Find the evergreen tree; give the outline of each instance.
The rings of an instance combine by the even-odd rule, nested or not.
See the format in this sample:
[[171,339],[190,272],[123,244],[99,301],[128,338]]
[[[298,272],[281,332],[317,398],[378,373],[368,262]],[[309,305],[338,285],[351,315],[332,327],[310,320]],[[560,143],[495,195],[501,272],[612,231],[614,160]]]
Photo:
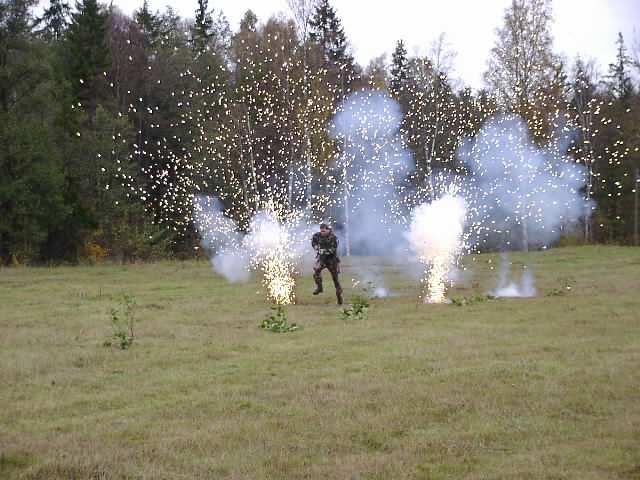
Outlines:
[[196,52],[202,52],[210,45],[214,38],[215,34],[213,29],[214,25],[212,14],[208,9],[208,0],[198,0],[198,6],[196,10],[195,22],[192,28],[192,39],[193,47]]
[[62,39],[70,23],[71,8],[69,4],[62,0],[50,0],[49,7],[44,11],[43,15],[39,19],[39,23],[43,25],[40,32],[45,39],[58,41]]
[[615,99],[619,100],[627,106],[634,91],[632,81],[629,72],[629,68],[632,63],[631,59],[627,53],[627,50],[622,33],[619,33],[616,43],[617,49],[616,62],[609,65],[608,85],[611,92]]
[[619,147],[631,145],[638,133],[636,123],[630,114],[635,94],[629,71],[631,61],[628,55],[623,36],[619,34],[616,43],[617,48],[616,61],[609,66],[609,74],[605,83],[606,88],[605,95],[606,102],[603,106],[603,117],[616,120],[598,124],[600,149],[597,168],[598,189],[595,194],[599,212],[606,218],[600,221],[608,235],[608,241],[623,241],[630,237],[632,232],[634,207],[631,194],[634,189],[634,159],[621,151]]
[[134,20],[139,26],[145,38],[145,47],[153,46],[159,38],[161,34],[161,30],[162,20],[158,14],[153,14],[149,8],[148,0],[144,0],[142,7],[134,12]]
[[69,210],[64,200],[65,190],[61,156],[57,147],[58,140],[53,127],[54,109],[51,100],[55,93],[51,64],[51,51],[41,42],[35,40],[31,32],[33,20],[28,10],[34,3],[19,0],[0,3],[0,263],[17,262],[26,262],[39,259],[50,231],[57,225],[64,223]]
[[435,67],[438,61],[427,58],[414,58],[409,61],[404,97],[407,110],[402,126],[408,142],[414,153],[418,181],[424,186],[429,185],[433,171],[452,167],[458,138],[464,130],[462,123],[465,118],[459,114],[458,104],[446,74]]
[[171,50],[175,48],[181,48],[187,46],[188,40],[180,27],[181,18],[173,9],[171,6],[167,6],[164,12],[160,16],[158,26],[161,39],[161,43],[167,50]]
[[110,56],[107,41],[107,26],[108,12],[94,0],[78,0],[76,4],[76,12],[72,14],[72,21],[69,27],[65,41],[65,53],[67,68],[67,76],[73,88],[73,92],[89,113],[92,120],[95,115],[96,107],[108,97],[108,93],[104,76],[110,65]]
[[322,49],[326,56],[327,61],[336,63],[342,61],[347,55],[347,45],[346,36],[342,27],[341,22],[332,6],[330,5],[328,0],[322,0],[318,6],[314,15],[309,23],[311,28],[310,37],[311,39],[321,45]]
[[5,111],[9,110],[15,91],[20,85],[20,71],[15,65],[26,57],[21,52],[29,50],[30,33],[33,23],[33,19],[28,10],[35,4],[35,0],[9,0],[0,3],[0,107]]
[[321,0],[314,14],[309,23],[310,29],[310,39],[319,45],[323,56],[323,67],[334,70],[339,78],[340,87],[344,95],[354,80],[355,74],[354,59],[348,52],[348,44],[344,30],[341,22],[332,6],[329,4],[329,0]]
[[398,40],[395,50],[392,55],[391,78],[391,92],[397,96],[401,95],[406,86],[408,61],[407,56],[407,52],[403,40]]

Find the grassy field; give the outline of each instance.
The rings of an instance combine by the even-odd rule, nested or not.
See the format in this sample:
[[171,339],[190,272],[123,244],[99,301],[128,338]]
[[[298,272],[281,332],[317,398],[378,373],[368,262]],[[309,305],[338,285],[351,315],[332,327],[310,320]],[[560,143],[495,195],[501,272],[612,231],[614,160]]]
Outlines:
[[[288,309],[289,321],[303,325],[300,331],[279,335],[257,328],[269,311],[257,284],[230,285],[214,275],[206,262],[0,270],[0,479],[510,479],[640,479],[640,248],[582,247],[512,256],[515,268],[526,261],[537,272],[539,296],[532,299],[500,299],[466,306],[418,304],[416,285],[396,267],[386,265],[385,276],[396,295],[374,301],[367,320],[344,322],[329,288],[323,297],[313,297],[311,278],[300,279],[297,305]],[[136,297],[136,339],[128,351],[102,345],[111,333],[109,309],[119,306],[123,292]],[[496,256],[485,255],[466,260],[474,274],[450,293],[457,297],[485,293],[494,286]],[[349,285],[349,264],[346,260],[344,284]]]

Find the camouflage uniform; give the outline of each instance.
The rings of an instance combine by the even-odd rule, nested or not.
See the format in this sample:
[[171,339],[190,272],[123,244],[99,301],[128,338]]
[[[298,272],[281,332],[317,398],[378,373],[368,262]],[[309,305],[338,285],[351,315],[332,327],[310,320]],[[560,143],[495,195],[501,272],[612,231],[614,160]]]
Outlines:
[[340,260],[337,255],[338,243],[337,237],[331,232],[327,235],[323,236],[319,233],[314,234],[312,238],[312,247],[317,251],[317,258],[314,267],[314,277],[317,287],[315,294],[323,291],[321,271],[326,267],[331,274],[336,291],[336,294],[339,304],[342,304],[342,288],[339,281],[338,275],[340,272]]

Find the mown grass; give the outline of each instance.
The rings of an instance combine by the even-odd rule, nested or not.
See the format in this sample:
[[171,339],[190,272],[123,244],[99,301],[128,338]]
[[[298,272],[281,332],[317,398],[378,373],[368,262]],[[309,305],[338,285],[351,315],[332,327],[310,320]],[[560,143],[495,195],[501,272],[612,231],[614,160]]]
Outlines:
[[[395,296],[373,300],[366,321],[344,322],[330,292],[314,298],[309,276],[299,280],[298,305],[287,309],[289,321],[303,325],[300,331],[278,335],[257,328],[269,311],[258,283],[231,286],[213,274],[206,262],[141,265],[0,270],[0,479],[38,479],[195,479],[640,479],[640,248],[580,247],[512,256],[515,265],[528,264],[537,272],[539,297],[531,299],[502,299],[463,306],[418,304],[416,283],[399,267],[385,264],[385,276]],[[128,351],[102,345],[111,333],[109,314],[123,292],[136,297],[136,339]],[[484,255],[467,259],[472,274],[450,293],[455,296],[482,294],[494,287],[496,256]],[[380,259],[346,259],[344,284],[348,285],[354,262],[376,262]]]

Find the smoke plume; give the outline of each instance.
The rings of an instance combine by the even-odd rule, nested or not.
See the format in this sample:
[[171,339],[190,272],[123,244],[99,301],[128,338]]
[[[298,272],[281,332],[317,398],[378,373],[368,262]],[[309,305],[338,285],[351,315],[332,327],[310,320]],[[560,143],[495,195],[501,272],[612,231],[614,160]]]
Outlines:
[[[329,133],[337,140],[341,150],[334,173],[336,187],[333,192],[336,219],[339,225],[336,231],[340,238],[344,253],[360,255],[397,255],[406,243],[402,235],[409,208],[410,189],[408,180],[414,169],[411,155],[405,146],[399,132],[402,120],[402,112],[398,103],[383,91],[359,91],[348,97],[333,120]],[[361,282],[371,284],[379,296],[385,296],[387,292],[379,269],[369,268],[358,262],[354,267]]]
[[531,269],[525,267],[519,282],[511,280],[511,265],[505,252],[501,256],[500,270],[496,288],[490,294],[497,297],[535,297],[537,293],[535,286],[535,279]]
[[579,219],[589,214],[592,206],[584,197],[581,191],[585,186],[587,175],[586,167],[577,164],[566,153],[572,136],[560,130],[545,148],[538,148],[530,138],[526,124],[516,116],[501,116],[488,121],[476,136],[464,142],[458,152],[459,157],[472,172],[466,182],[468,186],[466,193],[469,203],[473,205],[471,223],[474,227],[474,241],[479,247],[494,246],[504,249],[550,246],[563,232],[575,226]]

